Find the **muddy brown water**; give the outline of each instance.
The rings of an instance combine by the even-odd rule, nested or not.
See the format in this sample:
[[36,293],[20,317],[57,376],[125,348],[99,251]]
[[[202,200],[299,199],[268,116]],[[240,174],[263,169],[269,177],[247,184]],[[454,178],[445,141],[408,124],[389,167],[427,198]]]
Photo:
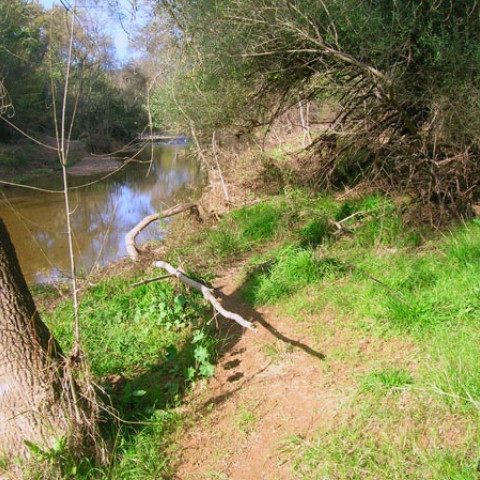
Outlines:
[[[96,266],[101,266],[126,256],[124,241],[125,234],[144,217],[181,201],[191,201],[199,196],[202,184],[202,178],[198,162],[182,154],[182,146],[155,146],[154,151],[154,161],[150,169],[148,164],[133,163],[108,178],[88,186],[71,190],[71,204],[74,211],[72,218],[77,265],[81,274],[87,274]],[[22,269],[29,283],[46,283],[67,278],[70,264],[67,246],[64,199],[61,193],[48,193],[16,187],[0,188],[0,215],[6,223],[16,249]],[[139,244],[164,237],[168,223],[155,222],[138,236]],[[61,174],[40,176],[28,184],[36,187],[53,190],[61,189]],[[87,176],[69,176],[69,184],[74,187],[100,179],[105,173]]]

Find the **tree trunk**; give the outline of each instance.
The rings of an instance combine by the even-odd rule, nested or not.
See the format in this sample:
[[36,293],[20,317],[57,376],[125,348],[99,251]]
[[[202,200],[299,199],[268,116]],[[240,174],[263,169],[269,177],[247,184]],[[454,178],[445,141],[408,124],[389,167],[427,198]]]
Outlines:
[[67,438],[76,422],[78,410],[82,407],[75,402],[75,386],[67,372],[65,359],[60,348],[41,319],[33,300],[19,265],[11,239],[3,222],[0,217],[0,409],[0,455],[10,457],[27,457],[29,450],[25,442],[30,442],[42,449],[52,448],[54,441],[62,437]]

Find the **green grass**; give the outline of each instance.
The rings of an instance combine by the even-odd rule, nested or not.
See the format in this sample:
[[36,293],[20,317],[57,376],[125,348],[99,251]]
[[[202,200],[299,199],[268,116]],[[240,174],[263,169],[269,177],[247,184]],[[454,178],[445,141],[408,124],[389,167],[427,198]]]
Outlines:
[[216,229],[212,231],[207,240],[208,254],[224,259],[244,253],[273,240],[283,232],[287,230],[290,212],[287,203],[279,198],[259,203],[249,208],[242,208],[234,212],[222,220]]
[[[478,478],[477,462],[468,456],[450,449],[442,443],[442,432],[434,427],[425,430],[421,425],[415,425],[417,431],[410,431],[396,411],[388,416],[377,416],[374,406],[366,413],[355,416],[349,423],[345,421],[338,425],[334,433],[322,433],[317,435],[315,439],[307,441],[296,440],[290,448],[294,451],[292,478],[306,480],[322,480],[326,478],[333,480],[375,480],[379,479],[408,480],[438,479],[443,480],[473,480]],[[432,446],[427,449],[421,447],[426,435]],[[408,414],[415,415],[411,410]]]
[[467,411],[474,415],[480,413],[480,363],[479,352],[480,332],[475,324],[454,329],[449,328],[439,329],[430,338],[432,362],[423,365],[422,372],[425,382],[439,398],[439,400],[446,403],[455,411],[463,412]]
[[125,429],[118,432],[118,445],[115,453],[117,457],[112,464],[112,468],[107,474],[109,479],[138,480],[169,479],[173,475],[175,464],[175,437],[183,423],[182,417],[173,410],[157,410],[151,417],[148,424],[142,430]]
[[[480,335],[480,222],[475,220],[455,228],[443,236],[404,225],[403,207],[376,195],[353,201],[321,204],[322,199],[311,199],[310,205],[301,194],[288,198],[290,231],[284,234],[277,228],[266,230],[259,245],[266,246],[261,255],[252,256],[246,271],[243,289],[245,298],[254,305],[277,304],[285,311],[316,313],[332,308],[352,334],[380,341],[397,338],[406,339],[417,349],[415,374],[401,367],[373,368],[360,378],[352,399],[343,409],[352,412],[333,429],[318,432],[314,441],[292,440],[285,450],[292,452],[293,479],[451,479],[466,480],[478,478],[477,465],[479,458],[480,357],[479,353]],[[341,224],[348,229],[345,235],[337,236],[328,219],[341,221],[354,215]],[[453,438],[447,433],[452,421],[457,422]],[[352,353],[344,351],[344,361],[353,363]],[[246,234],[248,221],[245,226],[237,224],[235,228]],[[249,218],[244,210],[235,221]],[[326,333],[322,326],[318,331],[319,341]]]
[[[316,323],[309,331],[312,345],[346,332],[347,345],[336,344],[326,355],[324,371],[341,362],[346,370],[355,365],[347,397],[341,404],[332,428],[320,428],[307,439],[292,436],[281,448],[292,468],[292,479],[393,479],[472,480],[478,478],[477,465],[480,458],[479,424],[480,400],[480,222],[475,219],[441,235],[407,226],[403,216],[404,206],[374,194],[357,200],[337,201],[331,198],[313,197],[297,189],[284,189],[284,194],[226,215],[212,231],[202,232],[167,255],[196,266],[198,257],[214,268],[244,258],[246,265],[242,289],[244,296],[254,307],[274,303],[282,313],[288,312],[303,324],[313,317]],[[126,428],[119,432],[110,471],[98,473],[98,478],[172,478],[175,467],[175,438],[185,420],[171,408],[181,402],[183,391],[190,383],[213,373],[217,340],[204,323],[205,306],[200,298],[167,282],[145,285],[132,291],[122,279],[112,279],[88,290],[82,302],[81,321],[82,340],[96,378],[122,373],[127,379],[126,389],[113,399],[124,418],[146,418],[146,427]],[[49,323],[67,352],[72,342],[71,306],[65,302],[49,318]],[[380,350],[362,351],[358,340],[367,338],[370,345],[410,344],[415,353],[391,350],[395,358],[372,358]],[[238,409],[237,427],[250,433],[256,420],[247,407]],[[286,354],[275,345],[263,347],[265,355],[275,361]],[[340,236],[332,221],[341,222],[345,230]],[[333,312],[331,323],[324,325],[324,312]]]
[[238,431],[242,432],[244,435],[248,435],[254,431],[255,425],[257,421],[257,417],[256,410],[258,405],[256,404],[248,405],[250,404],[242,404],[238,409],[236,413],[234,421],[235,427]]
[[[133,289],[122,279],[114,278],[90,289],[82,300],[80,315],[80,333],[85,349],[89,354],[92,373],[98,376],[116,373],[133,374],[144,369],[150,369],[167,359],[170,346],[186,341],[191,332],[190,325],[200,325],[199,317],[203,312],[203,305],[199,298],[194,295],[189,297],[188,303],[181,289],[177,292],[171,283],[159,282],[141,286]],[[59,306],[49,321],[53,329],[54,334],[61,342],[66,352],[70,349],[73,338],[70,301]]]
[[[105,432],[113,445],[111,461],[107,468],[97,469],[88,466],[75,470],[77,479],[154,479],[170,478],[175,459],[174,440],[176,433],[183,423],[183,418],[174,408],[179,405],[186,390],[192,382],[213,375],[219,341],[212,327],[204,323],[210,316],[210,310],[199,296],[167,281],[146,284],[132,289],[129,281],[121,278],[109,278],[83,293],[80,314],[80,333],[82,344],[96,382],[102,385],[119,417],[128,422],[118,427],[105,425]],[[65,352],[69,351],[73,342],[72,307],[70,301],[64,301],[44,317]],[[124,380],[119,387],[109,383],[110,376],[120,376]],[[38,293],[50,298],[50,289],[38,289]]]
[[335,258],[325,257],[317,257],[314,250],[310,248],[305,249],[292,246],[288,246],[277,252],[267,269],[256,269],[255,274],[250,276],[244,287],[244,296],[255,305],[259,305],[274,302],[316,282],[332,280],[348,268]]
[[410,373],[402,369],[392,368],[387,368],[382,370],[372,372],[364,377],[362,381],[362,388],[369,391],[380,391],[386,393],[392,391],[399,390],[412,384],[414,380]]

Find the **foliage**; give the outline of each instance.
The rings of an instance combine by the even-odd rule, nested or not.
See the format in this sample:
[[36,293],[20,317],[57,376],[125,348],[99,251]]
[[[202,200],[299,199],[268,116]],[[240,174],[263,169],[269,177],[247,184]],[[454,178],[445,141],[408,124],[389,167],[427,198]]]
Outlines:
[[[185,291],[167,282],[145,284],[133,289],[122,278],[112,278],[100,282],[86,291],[82,299],[80,321],[81,335],[92,373],[100,382],[118,417],[130,421],[119,429],[107,425],[103,428],[114,444],[111,471],[99,470],[94,474],[91,468],[77,472],[77,478],[167,478],[174,461],[168,454],[172,446],[172,439],[184,420],[175,410],[188,386],[199,380],[213,375],[217,356],[218,341],[212,327],[204,324],[209,312],[203,300],[192,292],[187,296]],[[70,301],[64,301],[46,316],[55,336],[66,350],[70,349],[73,338]],[[54,462],[62,461],[62,457],[55,452],[43,452]]]
[[[81,334],[90,358],[92,373],[98,376],[120,373],[127,376],[151,369],[174,373],[176,377],[192,380],[199,374],[205,377],[208,362],[213,360],[214,350],[208,331],[202,324],[202,317],[205,313],[204,302],[192,295],[188,301],[183,293],[177,292],[172,285],[164,282],[142,285],[132,290],[122,279],[113,279],[104,282],[93,288],[82,298],[81,325]],[[67,302],[59,306],[55,312],[55,320],[52,324],[53,331],[68,350],[72,340],[72,329],[68,317],[71,305]],[[102,309],[98,309],[98,304],[102,304]]]
[[174,453],[172,441],[177,431],[182,426],[182,417],[173,410],[160,410],[155,411],[146,427],[139,432],[132,429],[126,429],[119,433],[118,448],[115,453],[118,457],[118,462],[115,462],[106,478],[121,478],[125,480],[167,479],[172,477],[172,454]]
[[385,187],[410,191],[424,202],[436,204],[442,213],[464,214],[478,195],[477,189],[479,144],[477,132],[479,127],[480,27],[479,5],[466,1],[378,1],[330,0],[326,2],[303,0],[267,0],[260,3],[200,0],[196,2],[164,0],[158,4],[174,23],[172,39],[174,55],[180,58],[178,69],[169,77],[169,86],[156,93],[170,121],[200,127],[205,134],[224,127],[233,128],[239,136],[262,125],[270,125],[286,111],[307,101],[322,103],[326,97],[334,98],[339,107],[333,130],[318,135],[306,160],[306,180],[316,188],[328,188],[354,184],[365,178]]
[[[40,21],[41,13],[40,7],[35,4],[28,4],[21,0],[14,0],[10,2],[3,2],[0,6],[0,62],[2,66],[1,79],[13,102],[13,107],[8,113],[9,117],[15,114],[23,126],[29,123],[36,126],[46,120],[42,107],[45,101],[44,91],[45,85],[42,75],[41,65],[45,56],[46,47],[45,38]],[[2,121],[0,125],[0,138],[5,137],[8,129]]]
[[[0,62],[2,66],[0,78],[10,96],[13,105],[6,118],[17,127],[30,133],[55,135],[55,118],[60,119],[68,55],[70,13],[59,6],[45,11],[38,4],[20,0],[13,0],[0,5]],[[75,12],[76,17],[67,106],[67,125],[71,125],[74,138],[82,137],[88,140],[93,148],[98,150],[110,148],[105,140],[130,138],[147,122],[143,107],[144,97],[133,89],[144,89],[145,79],[127,66],[122,71],[113,69],[114,60],[111,40],[100,31],[93,16],[88,17],[86,11]],[[5,122],[0,123],[0,140],[5,141],[18,137],[18,132]]]

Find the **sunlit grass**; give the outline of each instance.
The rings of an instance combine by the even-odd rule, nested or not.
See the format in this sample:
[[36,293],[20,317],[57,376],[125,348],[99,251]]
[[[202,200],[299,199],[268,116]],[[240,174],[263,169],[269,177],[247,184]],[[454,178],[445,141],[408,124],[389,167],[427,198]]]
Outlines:
[[[480,229],[476,221],[461,226],[446,235],[437,236],[405,226],[401,210],[381,197],[371,197],[364,200],[339,204],[328,212],[337,221],[353,215],[344,225],[353,231],[337,238],[324,211],[293,215],[296,235],[275,236],[276,246],[250,262],[245,276],[244,293],[246,298],[255,305],[281,302],[283,311],[319,313],[329,308],[337,311],[351,333],[375,338],[408,339],[417,349],[417,369],[414,373],[398,367],[375,368],[358,379],[358,394],[355,398],[354,413],[344,425],[319,435],[314,442],[298,442],[295,446],[294,479],[374,479],[378,478],[407,479],[476,479],[478,419],[480,403],[480,357],[479,353],[480,331],[477,325],[480,312]],[[461,424],[455,438],[446,439],[442,435],[452,416]],[[333,328],[318,327],[318,341]],[[347,350],[343,355],[348,365],[354,363]],[[354,214],[361,211],[360,222]],[[432,417],[437,421],[438,427],[432,424]],[[432,443],[436,448],[425,448]]]
[[[289,312],[303,327],[311,321],[309,342],[337,341],[327,353],[323,367],[327,373],[334,362],[361,370],[351,375],[350,396],[340,410],[333,429],[316,431],[309,439],[296,437],[287,441],[283,448],[292,469],[292,479],[406,479],[474,480],[480,455],[478,422],[480,402],[480,326],[480,223],[474,220],[441,235],[406,226],[401,207],[380,196],[367,196],[352,202],[312,197],[294,188],[281,195],[226,215],[213,230],[197,234],[169,255],[185,255],[184,260],[206,258],[213,270],[242,258],[245,266],[242,294],[255,307],[274,303],[284,312]],[[184,420],[169,408],[177,403],[185,386],[203,373],[212,375],[216,342],[208,330],[203,336],[204,305],[200,299],[167,282],[142,286],[133,290],[121,280],[110,280],[90,289],[82,301],[81,334],[94,373],[98,378],[120,373],[128,378],[129,390],[117,399],[127,415],[141,414],[151,422],[147,428],[120,431],[111,472],[97,478],[167,478],[174,473],[175,435]],[[368,339],[369,343],[408,342],[415,348],[415,359],[408,358],[408,351],[396,353],[396,361],[379,360],[357,346],[360,339]],[[72,333],[69,304],[62,304],[48,321],[67,352],[71,344]],[[239,409],[236,421],[239,429],[251,432],[256,420],[250,409]],[[265,345],[264,354],[275,363],[284,357],[283,345]],[[334,312],[328,325],[324,324],[326,312]],[[342,222],[342,233],[333,222]]]

